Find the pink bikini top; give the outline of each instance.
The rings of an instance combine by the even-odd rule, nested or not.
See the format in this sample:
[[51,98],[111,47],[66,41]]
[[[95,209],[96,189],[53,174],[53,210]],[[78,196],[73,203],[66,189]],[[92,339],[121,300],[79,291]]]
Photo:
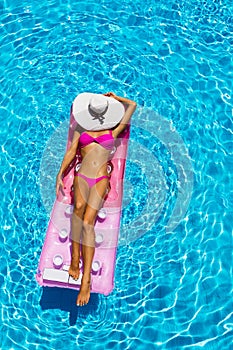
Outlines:
[[110,129],[110,133],[104,134],[97,137],[93,137],[85,132],[82,133],[79,139],[79,144],[81,148],[82,148],[90,144],[95,142],[103,147],[108,150],[112,150],[112,149],[114,145],[114,141],[115,141],[111,131]]

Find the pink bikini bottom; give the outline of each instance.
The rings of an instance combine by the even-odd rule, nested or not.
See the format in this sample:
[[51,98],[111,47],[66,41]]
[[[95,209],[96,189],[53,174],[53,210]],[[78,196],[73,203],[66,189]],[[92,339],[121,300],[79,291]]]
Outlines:
[[89,187],[90,188],[91,188],[97,183],[103,179],[105,178],[109,180],[110,177],[108,175],[104,175],[97,178],[90,178],[80,173],[76,173],[75,176],[78,176],[84,179],[87,183]]

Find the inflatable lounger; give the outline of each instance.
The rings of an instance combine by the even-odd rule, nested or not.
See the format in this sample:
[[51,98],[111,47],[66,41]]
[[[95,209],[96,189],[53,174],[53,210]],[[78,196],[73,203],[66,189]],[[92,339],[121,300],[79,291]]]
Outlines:
[[[129,124],[125,130],[121,133],[116,141],[115,147],[111,153],[111,157],[108,168],[111,173],[110,185],[111,189],[104,203],[103,207],[99,211],[95,225],[96,245],[95,253],[92,266],[92,277],[91,292],[101,293],[107,295],[112,291],[114,284],[114,274],[116,254],[120,224],[123,189],[123,182],[130,127]],[[81,274],[79,280],[74,280],[68,273],[71,260],[71,242],[70,238],[71,220],[73,209],[72,186],[75,166],[79,166],[81,156],[78,150],[75,160],[69,166],[64,175],[64,194],[60,192],[54,203],[44,243],[41,254],[36,277],[37,282],[42,286],[57,287],[62,287],[76,289],[80,289],[82,274],[82,260],[80,259]],[[70,116],[70,126],[68,136],[67,149],[71,145],[73,134],[77,124],[72,112],[73,108],[72,105]]]

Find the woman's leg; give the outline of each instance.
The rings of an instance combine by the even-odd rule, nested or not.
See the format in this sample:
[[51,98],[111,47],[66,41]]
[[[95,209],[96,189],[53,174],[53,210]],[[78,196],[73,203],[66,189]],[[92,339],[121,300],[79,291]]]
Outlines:
[[83,221],[82,249],[83,264],[84,266],[82,281],[80,291],[77,300],[77,305],[81,306],[87,304],[89,300],[90,296],[90,292],[91,274],[92,264],[95,251],[95,236],[94,227],[97,214],[103,203],[107,188],[110,180],[105,178],[100,181],[94,186],[90,189],[90,193],[88,199],[88,203],[85,210]]
[[71,237],[72,241],[71,264],[69,270],[69,275],[73,277],[74,279],[78,279],[80,272],[79,268],[80,252],[80,244],[82,232],[83,224],[83,218],[85,209],[87,204],[87,200],[89,192],[89,188],[85,181],[81,178],[75,177],[74,182],[74,207],[71,224]]

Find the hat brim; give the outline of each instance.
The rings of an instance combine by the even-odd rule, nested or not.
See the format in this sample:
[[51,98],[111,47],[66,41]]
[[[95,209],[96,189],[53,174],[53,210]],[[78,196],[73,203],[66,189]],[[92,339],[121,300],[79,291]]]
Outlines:
[[72,109],[73,115],[78,124],[83,128],[90,131],[95,131],[109,129],[114,128],[122,119],[125,112],[124,106],[120,102],[113,98],[105,96],[105,97],[108,102],[108,107],[107,111],[104,115],[104,119],[102,125],[98,119],[94,119],[90,114],[88,110],[88,106],[92,97],[98,94],[91,93],[85,92],[78,95],[75,99],[73,103]]

